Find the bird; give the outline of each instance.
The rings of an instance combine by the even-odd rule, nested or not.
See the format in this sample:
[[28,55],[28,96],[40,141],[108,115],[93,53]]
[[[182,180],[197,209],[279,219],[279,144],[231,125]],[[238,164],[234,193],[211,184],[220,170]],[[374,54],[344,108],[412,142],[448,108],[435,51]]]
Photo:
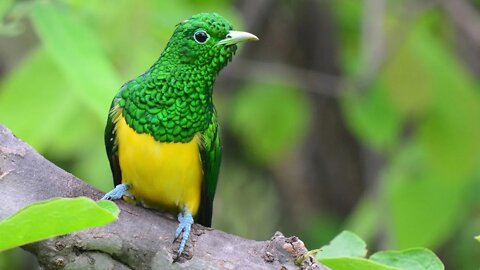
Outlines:
[[198,13],[177,24],[169,41],[160,56],[148,70],[139,76],[125,83],[114,97],[109,110],[104,136],[106,150],[113,177],[114,189],[106,193],[102,199],[107,200],[130,199],[144,207],[158,209],[177,214],[179,224],[175,232],[174,240],[182,238],[175,258],[181,257],[188,240],[192,224],[195,222],[207,227],[211,227],[213,202],[216,190],[222,153],[217,115],[212,98],[213,85],[218,74],[232,59],[240,42],[259,40],[257,36],[247,32],[235,31],[229,21],[217,13]]

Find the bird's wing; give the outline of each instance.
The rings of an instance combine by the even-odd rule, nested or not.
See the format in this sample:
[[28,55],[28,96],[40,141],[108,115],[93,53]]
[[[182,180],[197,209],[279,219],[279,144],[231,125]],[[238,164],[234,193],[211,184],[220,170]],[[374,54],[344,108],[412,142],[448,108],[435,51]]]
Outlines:
[[119,98],[126,87],[130,82],[128,82],[122,86],[119,92],[115,97],[112,102],[108,115],[104,136],[106,150],[112,173],[113,177],[114,186],[121,184],[122,180],[120,164],[119,165],[118,149],[116,133],[115,122],[122,109],[118,103]]
[[209,227],[211,226],[213,202],[215,194],[217,183],[221,159],[221,148],[219,131],[216,113],[214,113],[210,126],[203,134],[203,144],[200,148],[200,153],[202,164],[203,176],[200,207],[196,218],[196,222]]

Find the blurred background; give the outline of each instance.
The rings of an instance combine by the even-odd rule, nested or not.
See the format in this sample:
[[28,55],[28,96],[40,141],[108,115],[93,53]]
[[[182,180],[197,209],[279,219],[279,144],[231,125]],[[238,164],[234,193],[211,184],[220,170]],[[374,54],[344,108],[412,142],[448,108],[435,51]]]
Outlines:
[[[480,262],[480,244],[473,240],[480,230],[480,0],[328,0],[130,1],[73,0],[43,1],[0,0],[0,121],[54,163],[103,191],[112,188],[111,175],[103,144],[103,131],[111,99],[123,83],[145,71],[159,56],[178,22],[197,12],[215,11],[229,19],[236,29],[248,31],[260,37],[260,42],[243,44],[233,62],[221,72],[216,82],[214,99],[220,116],[224,154],[214,211],[213,228],[257,240],[269,239],[276,230],[301,237],[309,249],[319,248],[344,229],[354,231],[368,242],[369,251],[425,246],[435,251],[449,269],[478,269]],[[35,261],[19,248],[0,254],[0,269],[35,269]]]

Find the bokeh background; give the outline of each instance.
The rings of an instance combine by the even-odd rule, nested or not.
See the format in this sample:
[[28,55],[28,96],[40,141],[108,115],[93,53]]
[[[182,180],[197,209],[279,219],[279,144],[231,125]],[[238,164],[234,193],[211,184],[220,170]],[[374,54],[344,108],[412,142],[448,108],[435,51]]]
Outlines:
[[[237,0],[221,1],[179,0],[175,1],[79,0],[38,1],[0,0],[0,121],[54,163],[103,191],[113,187],[103,143],[103,131],[110,102],[122,83],[141,74],[157,59],[177,23],[197,12],[214,11],[226,16],[238,29],[254,33],[262,39],[256,43],[243,44],[234,60],[217,78],[214,97],[220,116],[224,154],[214,211],[213,228],[258,240],[269,239],[276,230],[301,237],[310,249],[319,248],[344,229],[355,232],[367,241],[370,251],[424,246],[436,251],[448,269],[477,269],[480,265],[480,244],[473,240],[480,230],[480,0]],[[0,254],[0,269],[35,269],[35,261],[19,248]]]

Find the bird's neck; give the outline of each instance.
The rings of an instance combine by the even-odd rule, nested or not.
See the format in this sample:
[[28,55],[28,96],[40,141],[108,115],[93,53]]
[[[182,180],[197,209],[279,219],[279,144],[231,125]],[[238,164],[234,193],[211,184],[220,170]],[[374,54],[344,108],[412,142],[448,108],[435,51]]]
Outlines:
[[166,142],[189,142],[198,133],[207,129],[215,112],[212,100],[212,92],[215,76],[209,76],[204,73],[201,68],[195,69],[188,68],[188,66],[166,67],[162,64],[157,65],[158,61],[151,69],[128,85],[127,90],[132,90],[127,94],[128,98],[124,108],[124,115],[128,124],[139,133],[147,133],[153,136],[157,141]]

